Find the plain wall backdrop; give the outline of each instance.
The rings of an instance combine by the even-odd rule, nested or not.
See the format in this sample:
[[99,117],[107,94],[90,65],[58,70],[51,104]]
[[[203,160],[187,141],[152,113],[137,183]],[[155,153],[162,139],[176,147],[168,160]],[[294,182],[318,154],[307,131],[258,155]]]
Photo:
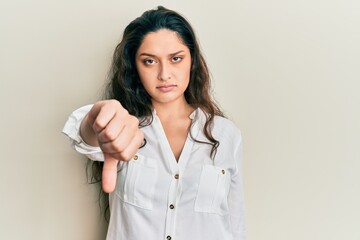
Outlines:
[[30,0],[0,0],[0,96],[1,118],[0,229],[0,239],[69,240],[93,240],[104,239],[106,225],[98,208],[96,186],[86,184],[85,172],[86,160],[72,150],[66,137],[60,132],[71,110],[99,99],[110,64],[113,50],[120,39],[125,26],[144,11],[161,4],[178,11],[189,19],[196,31],[213,77],[215,96],[227,114],[242,130],[245,154],[244,175],[248,240],[360,240],[360,140],[360,1],[356,0],[286,0],[193,1],[115,0]]

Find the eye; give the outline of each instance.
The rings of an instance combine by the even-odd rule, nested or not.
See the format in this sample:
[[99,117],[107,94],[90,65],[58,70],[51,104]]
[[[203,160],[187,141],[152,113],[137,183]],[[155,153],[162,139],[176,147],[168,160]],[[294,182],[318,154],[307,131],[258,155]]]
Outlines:
[[183,58],[179,56],[176,56],[172,58],[172,62],[178,62],[182,60]]
[[156,63],[155,60],[151,59],[146,59],[143,61],[145,65],[152,65]]

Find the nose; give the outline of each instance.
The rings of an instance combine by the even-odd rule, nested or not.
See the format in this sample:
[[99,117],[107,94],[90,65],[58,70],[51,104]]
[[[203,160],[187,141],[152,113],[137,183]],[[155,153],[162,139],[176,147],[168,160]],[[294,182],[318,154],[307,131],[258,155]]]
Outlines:
[[167,63],[161,63],[159,71],[158,78],[159,80],[166,81],[171,79],[171,75],[170,66],[169,67]]

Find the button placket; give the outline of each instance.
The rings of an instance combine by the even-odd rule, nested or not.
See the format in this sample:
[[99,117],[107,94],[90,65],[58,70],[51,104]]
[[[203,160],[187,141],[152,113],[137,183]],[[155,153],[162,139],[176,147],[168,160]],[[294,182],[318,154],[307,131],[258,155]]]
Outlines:
[[177,168],[171,179],[171,183],[169,191],[168,200],[168,208],[166,216],[166,235],[164,236],[168,236],[165,238],[168,239],[167,237],[171,237],[169,239],[172,239],[174,235],[176,226],[175,227],[176,217],[176,207],[175,207],[179,199],[180,193],[181,193],[180,189],[179,174],[179,169]]
[[[199,127],[199,121],[194,121],[192,127],[188,136],[186,140],[178,162],[176,160],[174,156],[166,136],[160,120],[155,113],[154,122],[158,128],[157,134],[161,142],[160,147],[162,148],[165,159],[167,159],[168,167],[171,179],[170,187],[168,194],[168,208],[166,214],[165,238],[169,240],[173,238],[175,233],[176,226],[175,226],[177,210],[177,205],[179,201],[181,194],[182,190],[180,178],[188,162],[191,157],[191,153],[194,146],[195,142],[192,137],[196,138],[201,131],[202,128]],[[193,120],[194,116],[193,114],[190,118]],[[173,204],[173,207],[169,206]]]

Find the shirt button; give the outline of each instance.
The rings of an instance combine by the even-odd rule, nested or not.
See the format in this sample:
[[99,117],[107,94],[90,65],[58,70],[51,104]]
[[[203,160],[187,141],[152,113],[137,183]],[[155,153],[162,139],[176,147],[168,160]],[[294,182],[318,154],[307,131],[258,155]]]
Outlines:
[[175,174],[174,177],[175,179],[179,179],[179,174]]
[[222,174],[225,174],[225,170],[223,170],[225,169],[221,170]]
[[167,240],[171,240],[171,236],[167,236],[166,238]]
[[138,160],[138,156],[136,154],[133,158],[134,160]]
[[175,207],[172,203],[169,207],[170,209],[174,209]]

